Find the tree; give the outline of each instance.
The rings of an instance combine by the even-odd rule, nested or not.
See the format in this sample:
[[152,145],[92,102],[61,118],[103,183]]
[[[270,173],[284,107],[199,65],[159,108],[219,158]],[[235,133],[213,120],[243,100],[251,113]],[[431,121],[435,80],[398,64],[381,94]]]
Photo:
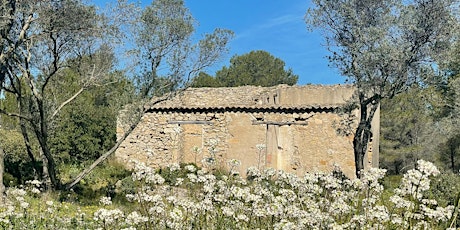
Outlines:
[[[4,167],[5,172],[10,174],[18,179],[19,182],[24,182],[28,180],[40,178],[42,175],[41,162],[37,159],[38,145],[34,138],[29,138],[27,130],[30,130],[30,125],[23,119],[17,117],[11,116],[0,115],[0,141],[1,139],[0,145],[4,152]],[[6,111],[19,114],[18,102],[15,95],[7,94],[4,97],[0,99],[0,109]],[[24,87],[26,83],[22,83]]]
[[[415,85],[407,91],[397,95],[391,99],[382,99],[381,104],[380,133],[380,167],[388,169],[389,174],[400,174],[409,169],[413,168],[418,160],[423,159],[431,158],[432,161],[436,158],[432,156],[438,151],[437,148],[442,141],[441,134],[437,124],[436,118],[441,107],[443,106],[441,93],[434,86],[428,86],[422,87]],[[434,135],[439,138],[433,138]]]
[[[81,95],[62,109],[60,113],[53,122],[50,138],[50,145],[51,151],[60,163],[83,164],[89,161],[93,161],[99,157],[116,143],[116,119],[118,112],[121,107],[129,102],[129,97],[134,93],[132,85],[124,76],[114,73],[108,77],[109,84],[97,87],[92,87],[81,93]],[[65,78],[50,82],[50,96],[59,101],[71,94],[80,89],[79,85],[74,83],[78,82],[78,74],[74,73],[68,69]]]
[[230,30],[216,29],[212,34],[207,34],[196,44],[191,43],[194,30],[194,21],[183,0],[155,0],[139,14],[134,14],[129,27],[132,29],[131,34],[126,37],[134,37],[136,47],[131,53],[136,54],[137,62],[137,71],[134,76],[137,93],[134,103],[130,105],[124,120],[120,121],[127,124],[123,134],[112,148],[101,156],[82,172],[70,183],[66,185],[67,190],[71,188],[87,175],[101,162],[108,158],[120,145],[139,123],[146,110],[145,104],[154,104],[167,99],[187,86],[188,81],[192,79],[203,70],[216,62],[227,49],[227,45],[233,34]]
[[[105,58],[107,54],[111,52],[109,46],[101,46],[103,37],[107,41],[107,28],[102,25],[103,18],[96,14],[96,8],[84,4],[78,0],[53,1],[49,0],[35,1],[3,1],[0,9],[2,20],[0,24],[1,43],[0,56],[0,80],[3,93],[15,95],[18,105],[18,113],[1,110],[6,115],[18,117],[21,122],[28,122],[39,144],[41,153],[43,154],[45,182],[50,188],[60,188],[60,182],[56,174],[56,165],[49,146],[49,134],[50,125],[62,108],[73,100],[91,85],[101,84],[112,64],[107,62]],[[81,88],[68,98],[56,104],[47,100],[49,91],[49,84],[52,79],[61,78],[64,74],[63,70],[67,68],[70,60],[80,62],[72,65],[77,66],[81,84]],[[91,57],[90,60],[81,57]],[[93,55],[96,51],[100,55]]]
[[215,87],[219,86],[224,87],[233,87],[247,85],[268,86],[272,86],[280,84],[285,84],[292,85],[297,84],[298,76],[294,74],[291,69],[285,70],[285,63],[280,59],[273,56],[265,51],[260,50],[256,51],[252,51],[246,54],[240,56],[236,55],[231,58],[229,67],[223,67],[221,70],[217,71],[215,79],[211,79],[209,75],[201,75],[192,82],[192,87],[201,87],[205,86],[210,87]]
[[[440,155],[440,160],[446,164],[454,173],[460,168],[460,137],[459,133],[460,113],[460,79],[458,73],[458,67],[451,62],[451,68],[450,68],[452,75],[448,78],[448,82],[445,91],[443,101],[445,105],[439,125],[442,130],[442,142],[439,147]],[[455,63],[455,58],[458,54],[452,58]]]
[[364,167],[363,161],[371,135],[371,122],[382,98],[391,98],[437,70],[435,66],[443,57],[453,40],[452,29],[456,28],[457,23],[453,13],[455,0],[414,0],[410,1],[392,0],[373,1],[369,0],[345,0],[341,1],[319,0],[312,0],[314,7],[308,10],[306,17],[307,24],[324,32],[326,46],[331,53],[329,60],[348,80],[356,86],[358,102],[360,110],[360,119],[353,141],[357,177]]
[[451,136],[443,143],[439,146],[440,148],[440,160],[445,163],[450,170],[454,173],[458,172],[460,168],[460,159],[459,161],[460,153],[460,134],[457,133],[452,136]]
[[197,88],[204,87],[222,87],[221,83],[214,77],[206,73],[202,72],[200,72],[198,76],[193,79],[191,83],[191,87]]
[[[0,159],[3,161],[0,161],[0,178],[3,180],[4,176],[4,159],[5,155],[3,150],[4,149],[0,147]],[[3,195],[5,191],[5,186],[3,182],[3,181],[0,184],[0,189],[1,195],[0,199],[1,201],[0,203],[2,204],[4,203],[4,199]]]

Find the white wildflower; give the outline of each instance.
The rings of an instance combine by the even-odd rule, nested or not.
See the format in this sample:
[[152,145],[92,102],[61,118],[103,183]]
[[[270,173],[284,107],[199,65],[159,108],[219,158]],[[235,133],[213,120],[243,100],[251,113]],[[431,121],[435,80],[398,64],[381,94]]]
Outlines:
[[7,190],[7,194],[8,196],[17,197],[21,197],[26,195],[27,193],[24,189],[16,188],[12,188]]
[[175,221],[181,221],[183,219],[183,215],[181,210],[177,208],[174,208],[170,213],[170,217]]
[[255,179],[261,177],[261,173],[257,167],[249,167],[246,172],[247,177]]
[[262,150],[266,148],[266,145],[264,144],[257,144],[256,146],[257,150],[261,151]]
[[118,209],[109,210],[102,208],[101,208],[94,213],[94,218],[92,218],[96,221],[100,221],[106,224],[113,224],[118,221],[124,217],[124,215],[122,211]]
[[235,218],[236,221],[238,222],[242,221],[240,222],[247,222],[249,221],[249,217],[248,217],[244,214],[238,214]]
[[198,179],[197,175],[190,173],[186,175],[188,176],[187,177],[191,183],[195,183],[199,180]]
[[285,219],[282,219],[280,222],[275,224],[274,227],[275,230],[286,230],[297,229],[294,223],[291,222]]
[[215,146],[217,145],[219,141],[216,139],[211,138],[211,139],[208,140],[208,145]]
[[36,187],[40,187],[42,183],[41,181],[35,179],[31,181],[26,181],[26,184],[28,184],[32,185]]
[[30,190],[32,192],[30,193],[36,194],[40,194],[41,191],[37,188],[35,187]]
[[179,164],[177,163],[173,163],[169,165],[169,170],[172,172],[179,171],[181,168]]
[[101,197],[99,201],[100,204],[104,206],[107,206],[112,204],[111,197]]
[[390,201],[394,204],[396,208],[399,208],[409,210],[413,209],[415,205],[414,203],[403,198],[398,195],[394,195],[390,197]]
[[131,227],[119,229],[122,230],[138,230],[136,228],[131,226]]
[[20,207],[24,209],[27,209],[29,207],[29,203],[25,202],[20,202]]
[[177,178],[175,184],[173,185],[178,186],[179,186],[183,184],[184,179],[182,178]]
[[164,214],[165,211],[163,207],[161,206],[153,206],[155,207],[151,207],[148,212],[149,212],[149,214],[153,215],[157,215]]
[[228,217],[230,217],[234,215],[234,210],[233,212],[232,208],[225,206],[223,206],[222,209],[222,214]]
[[440,174],[440,172],[434,164],[430,162],[422,160],[418,160],[417,163],[418,167],[417,165],[418,170],[419,170],[428,176],[436,176]]
[[148,217],[143,216],[137,212],[135,211],[131,213],[126,217],[125,222],[129,225],[135,225],[146,222],[148,221]]
[[241,161],[236,159],[230,159],[228,162],[229,166],[232,167],[237,167],[241,165]]
[[193,165],[187,165],[184,167],[187,171],[192,173],[196,171],[196,167]]
[[385,206],[377,205],[376,207],[375,205],[369,213],[370,218],[375,220],[379,223],[384,223],[388,221],[389,221],[390,218],[389,213],[386,207]]
[[146,183],[156,184],[157,185],[161,185],[165,183],[165,179],[160,175],[155,173],[156,174],[151,174],[146,177]]

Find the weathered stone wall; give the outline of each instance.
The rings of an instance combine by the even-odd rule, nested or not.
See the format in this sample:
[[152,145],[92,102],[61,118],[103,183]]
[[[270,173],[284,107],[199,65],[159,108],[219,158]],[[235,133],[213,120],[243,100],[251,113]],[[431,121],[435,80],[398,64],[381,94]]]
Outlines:
[[349,100],[354,92],[354,88],[350,85],[329,85],[325,86],[321,85],[290,86],[286,85],[280,85],[271,87],[249,86],[233,87],[211,88],[191,88],[180,93],[170,100],[162,102],[153,106],[154,108],[167,107],[229,107],[252,106],[266,104],[275,104],[287,106],[301,106],[310,105],[325,106],[340,105]]
[[[173,99],[151,107],[148,113],[144,115],[140,124],[122,144],[115,154],[118,159],[130,166],[129,159],[141,160],[151,166],[164,166],[174,162],[193,162],[201,166],[210,167],[210,158],[218,165],[226,167],[229,159],[241,160],[240,173],[244,175],[246,167],[255,166],[261,168],[270,167],[300,174],[315,171],[330,171],[337,164],[347,176],[354,177],[353,134],[346,135],[337,131],[340,124],[347,123],[352,131],[356,127],[358,111],[346,115],[338,113],[336,108],[346,102],[352,96],[353,88],[349,86],[312,86],[292,87],[284,86],[274,87],[247,87],[213,89],[207,88],[187,90]],[[378,138],[374,138],[366,167],[373,165],[378,154],[374,147],[378,142]]]

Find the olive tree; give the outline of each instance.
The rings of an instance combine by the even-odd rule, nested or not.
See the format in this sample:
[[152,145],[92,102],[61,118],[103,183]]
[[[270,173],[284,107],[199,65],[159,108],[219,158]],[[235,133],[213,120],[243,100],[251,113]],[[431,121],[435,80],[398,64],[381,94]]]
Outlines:
[[182,0],[154,0],[151,5],[142,10],[133,10],[133,12],[140,11],[141,13],[132,15],[129,26],[130,30],[123,30],[128,33],[125,37],[133,37],[135,47],[129,53],[134,55],[135,71],[133,77],[138,93],[133,101],[137,102],[130,105],[126,112],[123,120],[117,121],[125,124],[125,129],[115,145],[81,173],[70,183],[66,185],[67,190],[71,188],[87,175],[100,163],[113,154],[120,145],[139,123],[146,110],[146,104],[154,104],[167,99],[179,91],[185,89],[189,81],[198,75],[201,71],[215,63],[227,49],[227,45],[233,34],[230,30],[216,29],[212,34],[205,34],[203,38],[194,44],[193,39],[195,21]]
[[[95,84],[101,84],[112,64],[105,60],[105,55],[92,55],[96,52],[111,53],[110,48],[103,48],[103,38],[107,40],[107,29],[103,24],[103,20],[96,12],[95,8],[84,4],[78,0],[63,0],[59,1],[49,0],[27,1],[13,0],[9,1],[3,1],[0,10],[0,32],[1,36],[0,45],[0,77],[2,93],[15,95],[18,105],[17,113],[1,109],[2,113],[11,116],[18,117],[21,122],[27,122],[39,144],[44,163],[43,171],[48,187],[56,189],[60,187],[60,181],[56,174],[56,164],[50,149],[48,141],[53,119],[58,115],[60,110],[78,96],[81,92]],[[64,77],[65,71],[71,64],[78,68],[80,89],[61,101],[49,100],[50,81]],[[22,131],[27,143],[27,130]],[[90,60],[81,57],[91,57]]]
[[419,83],[428,75],[438,70],[437,66],[450,46],[454,39],[457,22],[453,14],[456,0],[383,0],[379,1],[371,0],[312,0],[313,7],[308,10],[306,16],[306,21],[310,28],[317,28],[322,31],[325,39],[325,45],[330,52],[328,59],[348,80],[356,86],[357,103],[360,110],[359,122],[353,139],[356,173],[358,177],[364,166],[363,160],[371,137],[371,122],[382,98],[391,98],[397,94],[406,90],[413,84]]

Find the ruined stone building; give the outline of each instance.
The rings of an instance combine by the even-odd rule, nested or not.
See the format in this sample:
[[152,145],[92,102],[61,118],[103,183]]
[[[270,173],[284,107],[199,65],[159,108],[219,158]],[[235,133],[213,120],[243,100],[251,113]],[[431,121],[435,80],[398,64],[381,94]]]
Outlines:
[[[354,177],[353,133],[358,122],[359,111],[344,112],[342,108],[352,96],[354,88],[349,85],[320,86],[316,85],[296,86],[279,85],[274,87],[263,87],[249,86],[230,88],[191,88],[180,93],[171,99],[149,107],[141,122],[122,144],[115,154],[117,159],[129,165],[129,159],[140,160],[152,166],[164,166],[174,162],[192,162],[198,165],[209,167],[213,166],[228,167],[226,162],[232,159],[242,161],[238,169],[243,176],[247,168],[251,166],[262,168],[270,167],[298,174],[317,171],[330,171],[338,165],[347,176]],[[372,125],[373,139],[366,157],[365,167],[378,166],[379,111],[377,111]],[[117,134],[122,135],[121,123]]]

